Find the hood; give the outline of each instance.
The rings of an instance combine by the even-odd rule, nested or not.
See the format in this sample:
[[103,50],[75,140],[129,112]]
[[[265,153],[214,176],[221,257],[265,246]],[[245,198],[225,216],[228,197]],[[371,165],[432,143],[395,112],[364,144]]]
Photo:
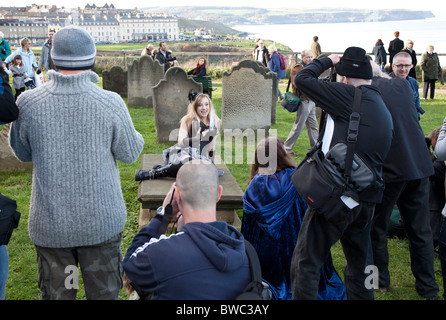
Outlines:
[[281,236],[280,231],[284,222],[286,223],[288,215],[293,214],[301,210],[305,212],[307,205],[297,192],[292,182],[291,177],[295,170],[295,167],[289,167],[269,176],[265,175],[256,175],[250,183],[243,196],[244,208],[244,215],[250,215],[255,216],[257,226],[272,237],[277,239]]
[[245,251],[244,239],[241,233],[237,231],[234,227],[228,225],[224,222],[220,221],[209,223],[205,223],[195,222],[189,223],[184,226],[182,231],[186,231],[196,245],[216,268],[222,272],[228,272],[236,270],[242,266],[247,258]]
[[272,175],[256,175],[250,183],[247,189],[243,195],[244,205],[244,211],[248,213],[259,213],[265,211],[275,210],[280,203],[288,203],[293,200],[297,193],[291,179],[291,175],[294,173],[295,167],[288,167]]

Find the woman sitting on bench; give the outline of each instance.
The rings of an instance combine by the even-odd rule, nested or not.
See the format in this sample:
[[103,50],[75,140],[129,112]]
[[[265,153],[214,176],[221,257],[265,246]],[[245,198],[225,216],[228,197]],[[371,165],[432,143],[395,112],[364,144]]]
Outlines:
[[[200,93],[196,95],[192,94],[191,101],[189,105],[187,114],[181,119],[178,140],[178,146],[173,146],[163,151],[164,166],[158,165],[150,170],[137,170],[135,176],[136,181],[166,177],[175,177],[180,167],[186,162],[198,158],[213,161],[216,141],[215,136],[218,134],[220,126],[220,119],[216,114],[211,100],[207,94]],[[220,176],[223,173],[219,171]]]
[[203,57],[199,57],[201,58],[198,58],[196,67],[188,72],[187,74],[190,75],[199,77],[203,77],[206,76],[206,66],[207,62],[205,58]]

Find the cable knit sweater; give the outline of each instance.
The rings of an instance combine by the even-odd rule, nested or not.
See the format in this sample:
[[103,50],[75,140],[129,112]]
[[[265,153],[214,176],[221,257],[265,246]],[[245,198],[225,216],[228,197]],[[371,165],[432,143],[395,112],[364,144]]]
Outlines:
[[29,235],[34,244],[42,247],[62,248],[93,245],[103,242],[118,234],[123,230],[126,219],[126,210],[121,189],[117,160],[127,163],[132,163],[137,159],[143,147],[144,141],[142,137],[135,129],[125,104],[119,95],[99,88],[95,83],[99,81],[99,77],[91,71],[86,71],[73,75],[66,76],[51,70],[48,74],[50,80],[46,85],[24,92],[17,101],[20,111],[18,120],[12,124],[9,143],[20,161],[32,161],[34,166],[29,221]]

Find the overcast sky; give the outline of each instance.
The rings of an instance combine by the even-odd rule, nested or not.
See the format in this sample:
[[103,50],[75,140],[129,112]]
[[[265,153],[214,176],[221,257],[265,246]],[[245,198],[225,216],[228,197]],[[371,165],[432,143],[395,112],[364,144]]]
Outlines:
[[[139,8],[152,7],[156,4],[164,3],[169,6],[202,6],[204,3],[207,6],[222,6],[222,2],[225,7],[238,7],[242,6],[272,8],[276,7],[287,8],[296,8],[311,7],[308,2],[303,6],[301,1],[292,0],[270,1],[248,0],[227,0],[223,1],[219,0],[171,0],[163,2],[159,1],[141,0],[80,0],[15,0],[11,1],[5,1],[1,6],[25,6],[33,3],[42,4],[54,4],[60,7],[64,6],[69,8],[74,7],[84,7],[87,3],[102,6],[106,3],[110,4],[113,3],[116,8],[125,9],[137,7]],[[435,14],[441,14],[444,10],[446,6],[444,0],[433,1],[431,0],[427,2],[421,1],[393,0],[370,0],[366,1],[356,0],[319,0],[314,2],[314,8],[356,8],[360,9],[364,8],[369,9],[377,8],[382,9],[397,9],[422,10],[430,10]]]

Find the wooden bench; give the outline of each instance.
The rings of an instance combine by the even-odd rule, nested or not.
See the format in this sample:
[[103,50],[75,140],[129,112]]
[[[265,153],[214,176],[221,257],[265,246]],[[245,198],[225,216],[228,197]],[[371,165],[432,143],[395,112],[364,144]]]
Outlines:
[[200,77],[192,76],[193,80],[197,82],[202,84],[202,87],[203,93],[207,93],[212,100],[212,91],[214,91],[217,89],[212,87],[212,79],[210,76],[206,76]]
[[[235,210],[243,208],[243,192],[238,184],[224,163],[219,158],[215,160],[217,168],[224,171],[224,175],[219,177],[219,183],[223,188],[221,198],[217,205],[217,220],[222,221],[226,221],[240,230],[241,222]],[[150,180],[144,180],[139,183],[138,194],[138,199],[141,203],[140,207],[139,224],[139,228],[145,226],[155,216],[157,208],[162,205],[164,199],[172,184],[175,180],[166,176],[165,178]],[[152,169],[154,165],[163,165],[162,154],[143,154],[141,161],[141,170],[147,170]]]

